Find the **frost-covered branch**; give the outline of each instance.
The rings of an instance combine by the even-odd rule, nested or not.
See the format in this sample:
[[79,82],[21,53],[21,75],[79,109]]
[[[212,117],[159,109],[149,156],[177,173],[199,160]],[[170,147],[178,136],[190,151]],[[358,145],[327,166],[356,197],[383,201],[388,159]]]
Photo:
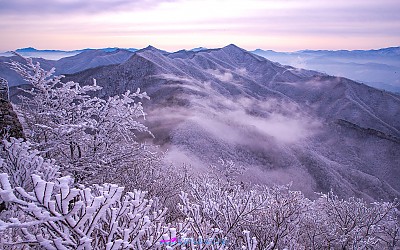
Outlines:
[[25,142],[21,139],[10,138],[10,141],[6,140],[2,141],[3,146],[0,155],[1,155],[0,162],[0,171],[6,173],[10,176],[11,183],[15,186],[21,187],[30,192],[33,188],[33,184],[31,178],[32,174],[40,175],[44,179],[48,181],[54,180],[58,175],[58,171],[59,167],[55,164],[54,160],[43,159],[37,150],[32,149],[30,142]]
[[62,82],[63,76],[54,76],[54,69],[47,71],[42,68],[39,63],[34,64],[30,58],[20,57],[24,58],[24,63],[13,61],[10,66],[25,79],[32,87],[28,90],[23,90],[24,94],[20,96],[21,102],[16,106],[23,124],[27,137],[44,156],[55,159],[62,164],[64,173],[71,174],[78,179],[87,183],[90,175],[97,176],[104,174],[100,168],[108,167],[110,171],[122,166],[128,166],[147,158],[156,160],[157,155],[152,148],[140,143],[138,136],[144,134],[153,135],[143,123],[145,115],[141,100],[149,99],[148,95],[138,89],[134,92],[128,91],[121,95],[111,96],[106,99],[94,97],[95,93],[102,89],[94,80],[92,84],[82,86],[76,82]]
[[16,187],[12,185],[7,174],[3,173],[0,177],[0,195],[1,199],[15,206],[16,212],[14,217],[0,220],[0,231],[6,231],[10,229],[17,230],[22,239],[39,245],[47,249],[154,249],[161,248],[160,239],[167,237],[170,229],[162,225],[164,221],[164,216],[167,210],[154,207],[153,201],[145,198],[146,192],[138,191],[123,193],[124,188],[110,184],[97,185],[92,188],[78,187],[71,187],[72,181],[68,176],[59,178],[54,182],[47,182],[37,175],[31,176],[35,188],[30,192],[20,187]]

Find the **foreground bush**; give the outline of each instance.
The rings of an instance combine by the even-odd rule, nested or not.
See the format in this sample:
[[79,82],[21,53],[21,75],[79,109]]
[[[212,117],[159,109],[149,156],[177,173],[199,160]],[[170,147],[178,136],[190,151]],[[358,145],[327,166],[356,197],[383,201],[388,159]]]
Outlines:
[[[246,188],[242,183],[236,183],[234,179],[225,180],[215,175],[208,175],[193,179],[187,191],[182,191],[175,211],[168,211],[157,197],[153,199],[146,197],[146,192],[135,190],[131,192],[125,192],[123,187],[112,184],[93,185],[87,188],[75,182],[68,176],[58,177],[54,172],[57,168],[52,161],[47,161],[42,158],[24,142],[11,138],[12,142],[4,141],[5,147],[1,153],[0,200],[5,207],[0,215],[1,248],[6,249],[36,248],[53,249],[285,249],[394,249],[398,246],[399,236],[399,215],[394,203],[384,202],[369,204],[360,199],[342,200],[332,194],[322,195],[319,199],[312,201],[304,197],[301,192],[292,191],[289,186],[261,187]],[[14,171],[21,173],[27,170],[31,177],[22,179],[11,177]],[[170,215],[176,219],[168,223],[164,220],[168,213],[179,213]],[[29,168],[25,167],[29,161]]]

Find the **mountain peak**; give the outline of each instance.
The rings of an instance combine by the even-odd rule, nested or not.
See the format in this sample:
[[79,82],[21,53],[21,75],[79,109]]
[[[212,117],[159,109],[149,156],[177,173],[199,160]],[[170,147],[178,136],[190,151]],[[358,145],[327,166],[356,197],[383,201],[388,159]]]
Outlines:
[[221,50],[226,52],[229,53],[240,53],[247,52],[246,50],[239,47],[233,44],[230,44],[222,48],[221,49]]
[[222,48],[225,49],[234,49],[243,51],[244,49],[241,48],[234,44],[230,44]]
[[155,52],[159,52],[163,54],[165,53],[169,53],[163,50],[158,49],[151,45],[150,45],[146,47],[136,51],[137,52],[150,51]]
[[145,48],[143,49],[150,50],[158,50],[158,49],[151,45],[149,45]]

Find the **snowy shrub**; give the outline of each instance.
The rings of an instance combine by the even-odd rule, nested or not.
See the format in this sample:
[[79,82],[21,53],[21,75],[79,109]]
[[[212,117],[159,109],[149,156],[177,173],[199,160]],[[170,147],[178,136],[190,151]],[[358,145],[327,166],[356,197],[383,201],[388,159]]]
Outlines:
[[[125,192],[123,187],[113,184],[105,184],[88,187],[73,182],[69,176],[56,178],[57,174],[53,161],[46,161],[30,148],[29,143],[12,138],[11,142],[5,141],[1,160],[3,173],[0,174],[0,199],[7,204],[7,210],[0,213],[0,246],[4,249],[105,249],[252,249],[397,249],[399,238],[399,216],[396,203],[380,202],[369,204],[359,199],[342,200],[332,194],[324,195],[319,199],[312,201],[304,197],[302,193],[290,190],[290,186],[259,187],[261,186],[246,187],[234,178],[226,178],[226,174],[234,165],[224,165],[220,179],[215,170],[198,178],[192,177],[189,191],[180,193],[180,202],[176,205],[182,216],[170,215],[164,205],[165,199],[146,199],[147,192],[138,191]],[[160,188],[169,193],[173,186]],[[164,220],[167,216],[171,217],[168,223]]]
[[[41,68],[39,63],[34,64],[30,58],[25,58],[26,65],[13,61],[10,66],[32,85],[32,89],[24,91],[25,95],[19,96],[22,102],[17,106],[30,139],[41,144],[49,152],[57,156],[61,155],[73,160],[93,155],[100,156],[115,151],[112,147],[129,142],[136,145],[136,132],[150,133],[147,128],[137,120],[145,116],[141,102],[136,102],[135,99],[149,99],[146,93],[140,93],[140,88],[134,94],[129,91],[120,96],[112,96],[106,100],[89,95],[101,89],[94,80],[92,85],[83,86],[75,82],[62,82],[63,75],[53,77],[54,69],[47,71]],[[110,157],[110,161],[115,160]]]
[[45,180],[50,181],[55,179],[58,175],[58,171],[59,167],[54,164],[54,160],[45,159],[39,155],[38,151],[31,148],[31,144],[29,142],[25,142],[21,139],[10,138],[10,141],[6,140],[2,140],[2,149],[0,152],[0,168],[1,172],[6,173],[10,176],[10,181],[13,186],[17,186],[29,191],[33,190],[33,185],[31,175],[34,174],[41,176]]
[[222,249],[333,249],[394,249],[399,244],[400,234],[399,213],[396,207],[398,203],[380,202],[369,204],[360,199],[341,200],[333,194],[325,195],[314,201],[305,198],[301,192],[289,190],[291,185],[267,187],[261,187],[253,186],[249,191],[240,184],[223,180],[224,173],[220,180],[209,176],[199,178],[193,182],[189,193],[182,192],[179,207],[181,212],[191,220],[189,235],[194,238],[202,238],[223,239],[227,244]]
[[11,138],[11,142],[4,140],[0,161],[1,168],[0,181],[0,201],[7,205],[7,209],[0,212],[0,232],[2,249],[17,249],[30,247],[34,248],[39,246],[45,249],[159,249],[168,247],[160,241],[178,237],[185,237],[189,222],[183,223],[175,223],[177,230],[164,223],[164,219],[167,209],[158,200],[146,199],[147,192],[136,191],[124,193],[124,188],[110,184],[95,185],[89,189],[79,184],[74,184],[70,176],[57,178],[57,168],[54,164],[54,160],[46,160],[39,156],[37,151],[30,148],[30,144],[19,139]]
[[302,221],[305,213],[308,210],[311,203],[301,192],[290,190],[290,185],[266,187],[259,190],[266,197],[265,208],[256,214],[257,222],[252,225],[250,229],[254,234],[257,237],[259,249],[281,249],[285,248],[294,249],[299,249],[299,237],[304,229],[299,226]]
[[120,175],[119,167],[128,168],[133,165],[144,164],[148,166],[148,162],[158,160],[157,155],[152,147],[140,143],[137,136],[143,134],[151,135],[151,131],[140,121],[146,117],[140,99],[150,99],[145,92],[141,93],[139,89],[133,93],[129,91],[121,95],[112,96],[106,99],[101,99],[93,95],[102,88],[97,85],[95,79],[92,85],[83,86],[75,82],[61,82],[62,76],[53,76],[54,68],[49,71],[42,69],[39,63],[34,64],[30,58],[25,58],[25,64],[13,61],[10,66],[33,87],[28,90],[23,90],[25,94],[20,96],[21,102],[16,106],[27,136],[46,157],[56,159],[63,167],[64,173],[74,175],[75,179],[88,184],[103,181],[112,182],[111,175]]
[[337,249],[393,249],[399,240],[399,215],[396,207],[399,203],[383,202],[376,202],[369,205],[361,199],[351,198],[347,200],[343,200],[331,193],[322,195],[320,199],[313,202],[310,210],[305,213],[306,220],[304,220],[303,231],[307,248],[328,249],[332,248]]
[[222,249],[252,249],[257,240],[250,239],[249,232],[246,231],[252,223],[256,223],[255,215],[265,207],[266,198],[262,193],[258,193],[252,190],[245,190],[241,184],[237,183],[235,176],[238,172],[236,167],[232,162],[222,162],[220,167],[222,175],[218,175],[218,168],[214,166],[211,172],[200,177],[193,179],[188,193],[182,192],[180,196],[181,201],[178,205],[181,212],[192,221],[190,235],[194,238],[218,240],[216,241],[226,243],[219,246]]
[[177,230],[163,226],[166,209],[160,209],[154,206],[153,201],[145,198],[147,192],[137,191],[124,193],[124,188],[110,184],[97,185],[92,188],[78,187],[71,187],[72,180],[69,176],[58,178],[53,182],[47,182],[37,175],[31,177],[35,188],[30,192],[20,187],[12,186],[6,173],[2,173],[0,177],[0,195],[3,200],[15,205],[14,217],[0,220],[0,231],[16,230],[20,241],[5,241],[8,237],[3,237],[2,246],[16,246],[22,243],[31,246],[40,246],[46,249],[159,249],[163,247],[159,240],[170,237],[176,237]]

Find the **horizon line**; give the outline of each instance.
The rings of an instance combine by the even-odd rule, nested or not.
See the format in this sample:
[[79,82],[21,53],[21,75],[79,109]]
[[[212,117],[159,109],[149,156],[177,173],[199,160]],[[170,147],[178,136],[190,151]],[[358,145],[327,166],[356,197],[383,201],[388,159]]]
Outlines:
[[110,46],[97,48],[93,48],[89,47],[77,49],[66,50],[62,49],[39,49],[32,46],[24,47],[13,50],[0,51],[2,54],[6,53],[10,53],[13,51],[31,49],[34,51],[26,51],[33,53],[38,53],[42,51],[68,52],[72,52],[90,50],[96,50],[113,49],[118,50],[116,49],[131,50],[141,50],[146,48],[151,47],[171,53],[177,52],[183,50],[189,51],[193,50],[198,49],[208,50],[219,49],[232,45],[238,47],[247,51],[254,51],[258,50],[278,52],[287,53],[295,52],[312,51],[330,51],[334,52],[343,51],[374,51],[386,49],[396,48],[400,48],[400,45],[396,45],[385,47],[374,48],[366,49],[311,49],[307,48],[298,50],[286,51],[282,51],[271,49],[264,48],[260,47],[255,49],[247,49],[236,45],[232,43],[222,47],[215,47],[209,48],[201,46],[194,47],[190,49],[183,48],[176,50],[167,50],[158,48],[152,45],[147,46],[142,48],[136,47],[128,47],[130,48],[122,47]]

